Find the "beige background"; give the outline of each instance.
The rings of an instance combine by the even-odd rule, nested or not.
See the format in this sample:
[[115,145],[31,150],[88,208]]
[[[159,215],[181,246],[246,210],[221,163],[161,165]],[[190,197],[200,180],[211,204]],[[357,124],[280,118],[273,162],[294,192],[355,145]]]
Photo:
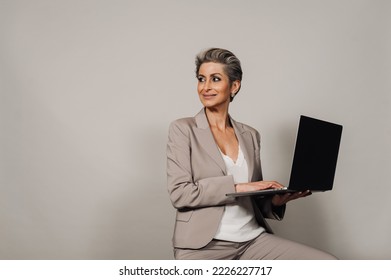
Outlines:
[[391,259],[389,241],[391,234],[390,178],[391,164],[390,44],[391,10],[390,1],[309,1],[179,1],[102,1],[0,0],[0,259],[172,259],[171,241],[174,213],[166,192],[165,151],[168,125],[173,119],[196,114],[201,107],[196,92],[196,80],[194,76],[194,55],[203,49],[214,46],[230,49],[241,59],[244,73],[242,90],[230,108],[233,117],[258,129],[262,136],[262,156],[265,178],[287,183],[299,115],[304,114],[344,124],[344,129],[334,191],[317,195],[289,204],[285,220],[272,224],[279,235],[324,249],[343,259]]

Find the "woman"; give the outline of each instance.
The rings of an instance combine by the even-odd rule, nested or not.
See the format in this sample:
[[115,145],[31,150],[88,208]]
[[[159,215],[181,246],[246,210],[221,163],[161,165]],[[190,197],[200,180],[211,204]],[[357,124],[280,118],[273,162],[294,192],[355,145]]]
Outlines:
[[226,197],[227,193],[240,192],[283,187],[280,183],[273,181],[263,181],[260,160],[260,135],[256,130],[247,125],[235,121],[229,114],[229,105],[241,88],[242,72],[240,62],[232,52],[222,49],[212,48],[199,54],[196,59],[196,73],[198,81],[198,95],[204,108],[194,117],[177,120],[170,124],[167,151],[167,171],[169,195],[173,205],[177,210],[173,241],[175,259],[336,259],[332,255],[301,244],[276,237],[264,218],[279,219],[283,218],[287,201],[307,196],[310,192],[279,195],[263,198],[242,197],[238,198]]

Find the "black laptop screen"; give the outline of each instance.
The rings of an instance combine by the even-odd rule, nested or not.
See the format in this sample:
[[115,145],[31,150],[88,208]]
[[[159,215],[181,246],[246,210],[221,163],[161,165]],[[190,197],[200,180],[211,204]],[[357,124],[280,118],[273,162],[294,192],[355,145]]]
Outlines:
[[289,186],[290,189],[305,190],[305,189],[318,190],[331,190],[333,185],[337,161],[341,137],[342,131],[342,126],[337,124],[332,123],[301,115],[300,119],[292,167]]

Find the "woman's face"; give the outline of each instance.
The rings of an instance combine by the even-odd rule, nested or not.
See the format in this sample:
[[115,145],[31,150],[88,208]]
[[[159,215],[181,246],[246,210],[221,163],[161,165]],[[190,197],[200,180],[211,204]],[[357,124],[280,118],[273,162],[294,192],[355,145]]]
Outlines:
[[231,84],[228,77],[225,73],[223,64],[211,62],[207,62],[202,64],[199,69],[198,77],[198,92],[200,100],[205,107],[209,108],[225,106],[229,105],[231,93],[236,93],[239,88],[240,81],[236,81]]

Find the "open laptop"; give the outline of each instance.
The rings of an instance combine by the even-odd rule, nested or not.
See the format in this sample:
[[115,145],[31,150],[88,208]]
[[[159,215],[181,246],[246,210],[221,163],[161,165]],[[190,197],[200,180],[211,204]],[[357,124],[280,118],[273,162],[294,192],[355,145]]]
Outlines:
[[332,189],[333,185],[337,162],[342,131],[342,125],[337,124],[305,116],[301,115],[299,123],[295,148],[290,178],[289,185],[281,189],[269,189],[256,191],[232,193],[226,195],[236,197],[254,195],[261,196],[268,195],[281,194],[289,192],[297,192],[309,190],[312,192],[324,191],[328,191]]

